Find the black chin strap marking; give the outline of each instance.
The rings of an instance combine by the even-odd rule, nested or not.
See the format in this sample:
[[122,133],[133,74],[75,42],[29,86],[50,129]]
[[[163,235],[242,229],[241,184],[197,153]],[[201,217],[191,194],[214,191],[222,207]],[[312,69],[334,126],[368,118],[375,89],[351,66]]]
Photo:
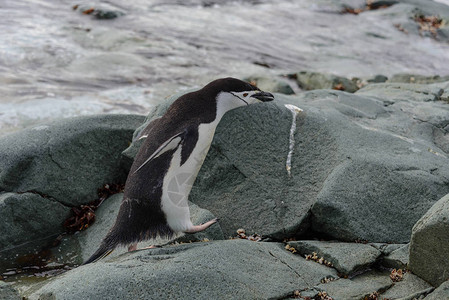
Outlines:
[[231,92],[232,95],[238,98],[244,102],[248,105],[249,105],[248,102],[243,99],[237,95]]

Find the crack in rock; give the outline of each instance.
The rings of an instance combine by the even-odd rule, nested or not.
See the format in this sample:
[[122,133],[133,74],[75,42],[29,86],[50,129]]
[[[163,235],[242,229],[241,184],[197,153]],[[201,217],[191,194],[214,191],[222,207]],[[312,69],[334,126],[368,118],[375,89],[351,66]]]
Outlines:
[[267,252],[277,260],[284,264],[285,265],[296,274],[299,278],[303,279],[300,274],[296,271],[287,263],[278,257],[274,255],[271,251],[269,251]]

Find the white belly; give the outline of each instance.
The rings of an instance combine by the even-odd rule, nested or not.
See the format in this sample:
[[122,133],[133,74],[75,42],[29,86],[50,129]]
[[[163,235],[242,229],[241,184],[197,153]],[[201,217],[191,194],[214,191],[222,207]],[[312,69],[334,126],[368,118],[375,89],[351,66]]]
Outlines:
[[166,216],[169,227],[176,232],[184,232],[193,226],[190,217],[190,213],[188,203],[188,197],[200,169],[203,163],[211,144],[215,130],[218,121],[208,124],[201,124],[199,127],[199,135],[197,144],[192,153],[182,166],[180,166],[181,160],[181,147],[178,148],[174,154],[169,168],[163,182],[161,203],[162,209]]

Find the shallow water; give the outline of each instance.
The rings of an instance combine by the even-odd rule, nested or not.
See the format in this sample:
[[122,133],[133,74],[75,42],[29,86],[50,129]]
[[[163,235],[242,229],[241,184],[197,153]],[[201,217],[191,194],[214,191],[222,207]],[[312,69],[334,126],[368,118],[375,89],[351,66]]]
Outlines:
[[[449,45],[427,38],[422,38],[401,33],[394,26],[403,16],[391,16],[379,10],[358,15],[340,14],[341,7],[332,0],[308,1],[304,0],[290,1],[162,1],[140,0],[126,2],[115,0],[106,2],[125,12],[124,16],[111,20],[99,20],[71,9],[80,2],[64,0],[2,0],[0,7],[0,135],[34,124],[39,121],[71,116],[100,113],[132,113],[145,114],[150,107],[177,91],[204,84],[213,79],[224,76],[244,77],[249,75],[284,74],[306,69],[340,74],[346,76],[368,76],[380,73],[387,75],[402,72],[449,75],[449,65],[440,62],[449,60]],[[348,3],[360,3],[356,0],[348,1]]]

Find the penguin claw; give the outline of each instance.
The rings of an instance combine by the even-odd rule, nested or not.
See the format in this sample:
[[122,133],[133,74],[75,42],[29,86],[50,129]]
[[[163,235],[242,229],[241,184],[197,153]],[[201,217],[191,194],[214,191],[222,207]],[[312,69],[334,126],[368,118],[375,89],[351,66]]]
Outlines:
[[152,249],[157,248],[159,247],[155,245],[152,245],[148,246],[141,249]]
[[218,218],[215,218],[203,224],[194,226],[183,232],[188,233],[194,233],[202,231],[206,229],[217,222],[218,220]]
[[210,221],[200,224],[202,225],[212,222],[210,225],[211,225],[218,222],[220,219],[218,218],[213,218],[215,219],[211,219]]

